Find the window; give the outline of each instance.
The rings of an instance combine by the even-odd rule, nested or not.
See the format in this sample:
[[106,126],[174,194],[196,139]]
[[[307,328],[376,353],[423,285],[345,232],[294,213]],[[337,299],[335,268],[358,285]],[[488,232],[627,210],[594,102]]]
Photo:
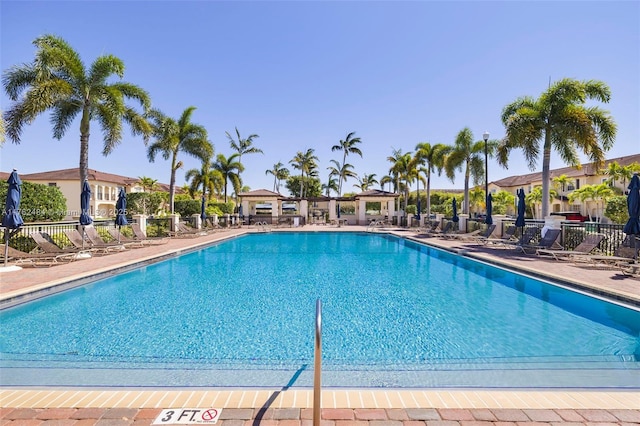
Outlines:
[[580,189],[580,180],[578,179],[576,179],[576,182],[575,189]]
[[99,200],[103,200],[103,187],[100,185],[98,185],[97,188],[97,199]]
[[567,183],[567,191],[573,191],[575,190],[575,186],[573,184],[569,183],[568,185]]
[[51,187],[55,187],[58,185],[54,182],[51,182],[47,184],[49,185],[47,186]]

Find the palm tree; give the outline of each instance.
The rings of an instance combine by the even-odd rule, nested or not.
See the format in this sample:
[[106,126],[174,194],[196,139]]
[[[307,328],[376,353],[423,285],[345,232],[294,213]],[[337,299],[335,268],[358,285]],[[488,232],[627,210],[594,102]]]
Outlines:
[[[606,182],[598,185],[586,185],[572,192],[569,197],[570,202],[572,202],[576,199],[580,199],[583,203],[590,199],[594,201],[596,205],[596,214],[600,220],[601,216],[600,201],[603,200],[605,201],[616,194]],[[589,210],[587,212],[589,216],[590,220],[593,219]]]
[[[462,213],[469,214],[469,181],[472,177],[474,185],[480,184],[483,180],[485,173],[485,160],[484,156],[485,148],[485,144],[484,140],[473,142],[473,134],[469,128],[466,127],[458,133],[454,145],[449,152],[444,161],[444,167],[447,177],[453,182],[455,178],[455,171],[464,170],[464,200]],[[497,144],[495,141],[487,141],[487,151],[491,156]]]
[[148,189],[151,192],[157,189],[158,185],[157,183],[158,181],[157,179],[153,179],[149,177],[145,176],[141,176],[143,177],[138,177],[139,182],[142,187],[143,191],[143,192],[147,192]]
[[227,158],[222,154],[218,155],[214,164],[213,165],[214,170],[217,170],[222,176],[224,184],[224,202],[227,203],[227,189],[228,183],[230,180],[236,194],[240,192],[241,185],[240,176],[240,172],[244,171],[244,167],[239,160],[240,154],[235,153]]
[[63,137],[75,118],[80,114],[80,140],[79,181],[81,186],[88,176],[88,167],[90,124],[94,119],[99,123],[104,136],[103,155],[109,155],[122,139],[122,122],[126,122],[130,127],[134,135],[142,135],[147,140],[151,130],[148,122],[134,109],[126,105],[125,100],[129,99],[139,102],[145,113],[151,104],[147,92],[135,85],[123,81],[109,82],[114,76],[120,79],[124,76],[124,63],[118,58],[112,55],[98,56],[87,70],[78,53],[62,38],[52,35],[45,35],[35,39],[33,43],[37,48],[33,63],[12,67],[3,74],[2,80],[7,95],[14,103],[4,114],[6,133],[11,141],[19,144],[23,125],[32,123],[38,115],[50,109],[54,138],[59,140]]
[[185,181],[191,181],[189,192],[193,198],[199,187],[202,187],[202,195],[206,197],[207,200],[211,200],[213,194],[221,192],[224,186],[224,178],[220,172],[211,168],[211,164],[209,159],[205,159],[202,163],[201,169],[191,169],[186,172],[185,177]]
[[353,170],[353,165],[346,163],[341,164],[336,160],[329,160],[334,165],[327,168],[330,172],[329,177],[335,176],[338,177],[338,196],[341,196],[342,182],[346,182],[349,177],[357,178],[357,174]]
[[[616,124],[608,112],[594,106],[584,106],[586,101],[592,99],[605,103],[609,102],[611,94],[608,85],[599,81],[579,81],[572,79],[564,79],[552,84],[537,100],[527,96],[520,98],[505,107],[502,113],[502,121],[506,129],[506,136],[500,145],[498,152],[498,160],[501,165],[507,166],[509,155],[512,149],[517,148],[522,149],[532,171],[535,167],[541,150],[542,151],[542,216],[547,216],[549,212],[550,170],[550,160],[552,148],[557,152],[565,163],[575,167],[580,165],[578,151],[584,152],[599,168],[605,158],[605,154],[613,145],[616,133]],[[544,140],[541,149],[540,144]]]
[[[414,166],[414,162],[411,153],[407,153],[403,154],[401,149],[397,150],[393,149],[392,156],[387,157],[387,160],[392,163],[392,167],[388,170],[395,180],[395,190],[399,191],[403,190],[404,196],[404,210],[406,215],[406,209],[408,202],[409,183],[413,176],[412,169]],[[402,183],[403,179],[405,181],[403,186]]]
[[163,158],[171,161],[170,172],[169,202],[170,206],[170,212],[174,214],[175,183],[177,170],[184,164],[178,160],[178,153],[183,152],[203,161],[210,158],[213,154],[213,147],[207,138],[207,133],[204,127],[191,122],[191,116],[197,107],[191,106],[185,109],[178,120],[168,117],[156,109],[150,111],[148,115],[150,120],[155,141],[148,148],[148,160],[153,163],[157,154],[162,153]]
[[561,193],[560,197],[561,201],[561,204],[564,203],[564,193],[568,187],[569,184],[572,183],[572,179],[567,176],[568,175],[563,174],[561,175],[553,178],[552,181],[555,189]]
[[389,184],[389,189],[391,189],[391,185],[392,185],[394,180],[392,176],[386,175],[381,178],[379,183],[380,183],[381,188],[384,192],[384,185]]
[[470,211],[474,209],[476,213],[486,208],[486,195],[483,187],[479,186],[475,186],[474,188],[470,189],[469,193]]
[[358,179],[359,183],[355,185],[358,188],[363,192],[368,190],[376,184],[378,183],[377,179],[375,179],[376,174],[365,174],[362,176],[363,177]]
[[[349,132],[345,140],[340,140],[339,144],[332,146],[331,151],[343,151],[343,159],[342,164],[346,166],[346,159],[348,154],[356,154],[362,157],[362,151],[355,145],[361,143],[360,137],[355,137],[355,132]],[[342,175],[338,183],[339,187],[338,192],[338,196],[342,196]],[[344,177],[344,181],[346,181],[346,177]]]
[[280,183],[283,180],[287,179],[289,175],[289,170],[280,162],[273,165],[273,169],[267,170],[266,169],[265,174],[270,174],[274,176],[274,182],[273,191],[279,193]]
[[[239,131],[236,126],[235,131],[237,140],[233,138],[233,137],[229,132],[225,132],[228,139],[230,143],[231,148],[238,153],[238,162],[242,164],[242,154],[249,154],[264,153],[261,149],[253,146],[253,140],[259,137],[257,134],[250,134],[246,139],[241,138]],[[238,173],[241,183],[240,173]],[[236,197],[236,205],[237,203],[237,195]]]
[[[543,192],[541,186],[536,186],[530,193],[526,195],[525,199],[525,203],[531,206],[532,216],[535,220],[536,216],[536,206],[543,203]],[[557,194],[554,190],[550,190],[549,198],[548,201],[551,201]]]
[[298,151],[292,160],[290,160],[290,164],[295,168],[301,171],[300,188],[300,197],[304,199],[304,176],[306,172],[309,177],[317,168],[317,163],[318,157],[314,153],[314,149],[310,148],[304,152]]
[[321,188],[326,191],[326,197],[330,197],[331,190],[337,193],[338,193],[338,184],[336,179],[333,179],[331,174],[330,173],[328,181],[326,184],[322,184]]
[[426,175],[426,214],[429,219],[431,212],[430,192],[431,174],[435,171],[437,171],[439,177],[444,167],[444,160],[447,154],[451,151],[451,147],[441,144],[432,145],[427,142],[421,142],[416,145],[416,152],[415,156],[417,164],[425,166],[426,167],[418,169]]

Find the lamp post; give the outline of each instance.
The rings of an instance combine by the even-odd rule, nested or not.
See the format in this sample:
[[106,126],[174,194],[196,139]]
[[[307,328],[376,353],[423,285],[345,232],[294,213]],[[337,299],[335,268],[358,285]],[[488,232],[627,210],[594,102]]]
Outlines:
[[490,134],[486,130],[483,134],[484,145],[485,163],[485,206],[488,206],[488,167],[488,141]]

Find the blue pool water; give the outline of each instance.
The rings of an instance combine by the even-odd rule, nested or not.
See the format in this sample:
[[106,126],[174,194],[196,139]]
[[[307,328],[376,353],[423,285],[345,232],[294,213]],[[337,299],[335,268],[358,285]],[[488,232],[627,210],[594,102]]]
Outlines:
[[0,385],[140,386],[311,386],[315,301],[321,299],[323,306],[323,379],[325,386],[398,386],[402,387],[457,386],[508,387],[640,387],[640,312],[406,240],[382,234],[305,232],[248,235],[0,312]]

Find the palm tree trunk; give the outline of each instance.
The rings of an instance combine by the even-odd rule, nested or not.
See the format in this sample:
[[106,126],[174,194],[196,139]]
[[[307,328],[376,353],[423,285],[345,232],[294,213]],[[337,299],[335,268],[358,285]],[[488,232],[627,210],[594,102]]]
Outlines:
[[551,131],[548,127],[545,131],[545,139],[543,151],[542,174],[542,210],[541,214],[542,218],[548,217],[549,213],[550,183],[550,167],[551,145]]
[[80,184],[81,189],[85,180],[88,180],[88,165],[89,147],[90,125],[90,116],[88,108],[84,108],[80,127],[80,157],[79,162]]

